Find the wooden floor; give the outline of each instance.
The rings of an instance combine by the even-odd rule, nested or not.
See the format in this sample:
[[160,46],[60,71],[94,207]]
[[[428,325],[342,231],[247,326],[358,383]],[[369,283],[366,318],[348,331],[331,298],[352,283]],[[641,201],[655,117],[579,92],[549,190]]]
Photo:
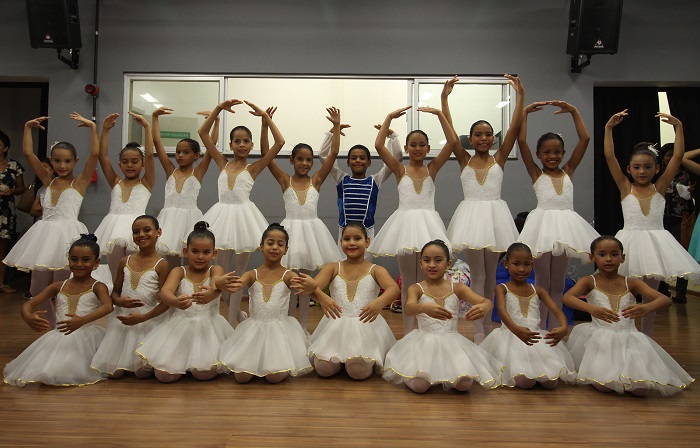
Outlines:
[[[465,394],[435,388],[422,396],[386,382],[376,375],[364,382],[353,381],[343,373],[331,379],[322,379],[314,374],[272,385],[260,380],[242,386],[226,375],[205,383],[188,377],[172,384],[160,384],[154,379],[138,380],[131,376],[84,387],[54,387],[33,385],[23,388],[0,385],[0,446],[200,447],[372,446],[377,447],[478,446],[555,446],[700,446],[700,382],[671,398],[637,398],[630,395],[603,394],[589,387],[561,386],[553,392],[538,388],[527,391],[504,388],[488,392],[477,388]],[[688,305],[675,305],[657,318],[656,339],[693,377],[700,377],[700,298],[690,297]],[[5,365],[38,337],[18,316],[23,299],[18,295],[0,295],[0,365]],[[401,336],[401,315],[385,311],[384,315],[397,336]],[[309,327],[312,331],[321,317],[320,308],[312,308]],[[469,337],[474,336],[471,324],[462,321],[459,328]]]

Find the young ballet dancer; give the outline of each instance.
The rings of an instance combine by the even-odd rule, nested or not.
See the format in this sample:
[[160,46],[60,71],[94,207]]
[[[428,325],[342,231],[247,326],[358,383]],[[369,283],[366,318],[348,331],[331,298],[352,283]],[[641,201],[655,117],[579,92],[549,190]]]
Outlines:
[[[144,214],[155,182],[155,171],[153,145],[151,126],[141,115],[129,112],[136,123],[144,128],[145,138],[145,152],[137,142],[129,142],[119,153],[119,167],[124,178],[120,177],[114,170],[109,158],[108,150],[110,130],[115,126],[119,114],[111,114],[104,119],[100,136],[100,151],[99,160],[106,179],[112,189],[109,213],[105,216],[95,232],[103,255],[107,255],[107,261],[113,279],[117,278],[120,261],[126,254],[136,252],[138,248],[131,235],[131,225],[136,217]],[[143,170],[144,176],[140,177]]]
[[[186,138],[179,141],[175,150],[175,164],[171,161],[162,144],[159,117],[172,114],[173,108],[161,107],[152,112],[152,134],[157,156],[165,172],[166,178],[164,204],[157,218],[163,233],[159,239],[159,251],[166,259],[171,267],[179,266],[187,236],[195,224],[202,219],[203,213],[198,209],[197,201],[201,186],[202,180],[208,169],[211,159],[211,154],[207,151],[198,165],[194,168],[194,163],[200,156],[201,150],[199,142],[190,138]],[[214,139],[218,138],[218,119],[212,133]],[[208,115],[203,111],[202,115]]]
[[[53,282],[67,279],[71,273],[67,269],[66,249],[82,234],[87,232],[86,226],[77,220],[84,196],[98,162],[99,145],[96,124],[74,111],[69,117],[78,122],[78,127],[86,127],[90,129],[90,150],[82,171],[77,177],[73,173],[78,160],[76,148],[68,142],[58,142],[51,147],[50,156],[54,174],[49,173],[33,151],[32,131],[36,128],[44,130],[42,123],[49,117],[39,117],[29,121],[24,125],[23,153],[31,168],[46,188],[42,220],[36,222],[15,245],[3,261],[7,265],[23,271],[32,271],[30,290],[32,296],[37,295]],[[54,312],[50,301],[43,301],[42,305],[51,329],[55,327]]]
[[[340,144],[340,110],[333,107],[326,109],[329,114],[326,118],[333,124],[334,132],[331,152],[318,171],[312,176],[308,175],[313,167],[313,149],[305,143],[298,143],[291,152],[290,161],[294,169],[294,174],[290,177],[273,159],[269,165],[270,171],[282,189],[286,216],[282,224],[289,234],[292,243],[282,262],[283,266],[308,274],[328,263],[340,260],[341,256],[336,243],[325,224],[318,217],[317,209],[320,188],[330,172],[339,152]],[[299,322],[308,334],[307,326],[310,296],[293,294],[289,301],[289,315],[293,317],[296,313],[297,302],[299,307]],[[266,133],[263,129],[261,140],[261,154],[267,154]]]
[[[100,249],[96,242],[97,238],[91,234],[83,234],[70,247],[67,257],[68,265],[73,277],[67,280],[55,282],[23,304],[21,312],[23,320],[36,332],[47,332],[36,340],[15,359],[6,365],[4,372],[4,381],[8,384],[22,387],[30,383],[36,382],[56,386],[76,386],[92,384],[105,379],[106,375],[98,372],[89,366],[103,338],[105,330],[94,322],[112,311],[112,303],[106,286],[92,278],[92,274],[99,264]],[[39,305],[51,301],[52,297],[56,298],[55,320],[59,322],[57,328],[52,330],[45,310]]]
[[[530,212],[518,240],[528,245],[534,257],[535,283],[547,292],[559,309],[560,308],[570,256],[579,258],[583,261],[588,261],[588,243],[599,235],[573,208],[573,186],[572,179],[575,171],[585,154],[590,138],[588,131],[576,107],[563,101],[544,101],[531,104],[525,108],[518,138],[518,143],[523,161],[531,178],[537,201],[537,208]],[[564,142],[560,134],[547,132],[537,140],[536,155],[542,164],[541,168],[534,162],[530,148],[527,143],[527,120],[530,113],[541,111],[549,105],[560,108],[554,114],[571,114],[578,137],[577,142],[568,161],[560,167],[565,155]],[[545,329],[552,328],[553,323],[549,318],[550,312],[543,302],[540,305],[540,328]]]
[[[528,389],[539,383],[546,389],[552,389],[556,387],[560,379],[568,383],[573,382],[576,377],[574,363],[562,340],[567,334],[568,328],[566,316],[560,307],[556,305],[542,287],[530,285],[527,280],[532,272],[533,258],[529,247],[522,243],[513,243],[505,253],[504,264],[510,276],[510,281],[497,286],[495,290],[498,313],[503,325],[492,332],[479,346],[484,349],[505,365],[502,381],[504,386]],[[561,325],[548,332],[540,328],[540,305],[542,301]]]
[[[375,239],[371,243],[368,251],[375,256],[397,256],[398,265],[402,281],[401,296],[402,306],[405,305],[409,286],[417,282],[419,275],[419,258],[418,254],[425,243],[434,239],[447,240],[444,223],[435,209],[435,187],[434,180],[439,170],[449,158],[452,149],[457,143],[457,137],[443,111],[428,107],[419,107],[418,111],[436,115],[440,121],[447,143],[433,160],[426,165],[425,160],[430,150],[427,134],[420,130],[414,130],[408,134],[404,148],[409,157],[409,163],[405,167],[395,160],[385,146],[385,142],[391,122],[405,114],[410,106],[399,109],[388,114],[379,131],[375,142],[375,146],[384,163],[397,178],[399,193],[399,207],[387,220]],[[403,313],[404,335],[413,330],[414,318],[410,315]]]
[[[640,278],[653,289],[657,289],[661,280],[669,281],[682,276],[694,282],[700,278],[700,266],[663,226],[663,216],[665,204],[664,194],[680,167],[684,152],[684,137],[682,123],[675,117],[662,113],[656,114],[662,121],[673,126],[675,130],[675,138],[673,154],[665,170],[654,183],[652,181],[659,169],[655,152],[649,149],[650,143],[644,142],[636,145],[631,155],[627,169],[633,183],[624,175],[614,152],[613,128],[622,122],[627,113],[626,109],[611,116],[605,127],[604,154],[609,170],[620,192],[624,226],[616,236],[627,249],[626,261],[621,267],[621,274],[626,277]],[[642,317],[642,332],[648,336],[652,336],[655,317],[655,313],[651,312]],[[647,295],[645,301],[654,296]]]
[[[379,190],[385,181],[389,179],[392,173],[390,169],[385,165],[375,174],[367,176],[367,171],[371,164],[371,155],[369,150],[365,145],[357,144],[350,148],[347,155],[347,164],[350,169],[349,175],[338,168],[337,158],[329,175],[336,183],[339,218],[338,246],[342,249],[342,233],[347,223],[355,221],[360,222],[365,226],[369,240],[373,239],[375,234],[375,215]],[[393,156],[397,161],[401,162],[403,156],[398,135],[389,128],[388,135],[388,144]],[[330,153],[333,139],[333,126],[330,131],[326,133],[319,154],[319,159],[324,162]],[[342,129],[352,127],[347,124],[341,124],[341,135],[345,136]],[[365,258],[371,262],[371,256],[370,252],[365,252]],[[375,129],[380,129],[381,125],[376,125]]]
[[269,225],[262,235],[260,246],[264,261],[261,266],[245,273],[239,278],[235,277],[235,273],[226,274],[221,288],[234,291],[245,287],[249,288],[250,317],[240,324],[232,335],[222,344],[219,358],[224,367],[235,374],[236,380],[240,383],[246,383],[255,377],[265,377],[269,383],[278,383],[290,376],[304,375],[313,369],[306,354],[308,345],[305,333],[299,322],[288,314],[288,305],[290,293],[295,292],[308,294],[316,289],[316,283],[306,275],[299,276],[282,265],[281,261],[288,249],[289,235],[284,227],[276,223]]
[[233,329],[219,312],[219,302],[220,292],[215,285],[217,278],[223,276],[223,269],[219,266],[210,264],[217,254],[214,234],[208,230],[207,222],[201,221],[196,223],[192,232],[188,235],[183,255],[188,260],[188,266],[180,266],[172,269],[161,290],[161,301],[173,309],[170,318],[147,335],[136,352],[153,369],[157,379],[166,383],[176,381],[188,371],[198,380],[210,380],[218,374],[218,357],[221,344],[233,333]]
[[451,283],[443,277],[451,260],[448,246],[442,240],[433,240],[424,245],[420,253],[420,265],[426,277],[421,283],[410,285],[404,312],[418,318],[418,329],[413,330],[398,342],[387,353],[384,366],[384,379],[397,384],[403,383],[415,393],[424,393],[432,386],[440,384],[446,389],[467,390],[476,382],[486,389],[498,387],[504,365],[458,332],[457,328],[460,299],[473,304],[465,319],[473,321],[482,318],[492,311],[493,305],[491,301],[476,294],[467,285]]
[[[389,305],[400,293],[399,287],[385,268],[371,263],[365,259],[365,253],[370,241],[366,228],[361,222],[351,221],[346,224],[341,235],[341,247],[346,257],[344,261],[325,265],[315,278],[319,288],[314,294],[314,298],[321,303],[325,314],[311,337],[308,353],[319,376],[327,377],[337,374],[343,365],[351,379],[363,380],[369,377],[373,370],[381,371],[386,353],[396,342],[394,335],[379,311]],[[321,290],[330,285],[330,298]],[[380,296],[380,287],[383,291]]]
[[[218,182],[219,201],[210,208],[204,216],[204,220],[212,224],[210,228],[217,238],[218,262],[226,272],[245,272],[251,252],[255,251],[259,245],[258,239],[267,226],[267,221],[257,207],[249,198],[256,178],[274,158],[285,144],[284,138],[271,118],[266,112],[250,102],[245,102],[251,109],[250,113],[261,118],[272,131],[275,143],[268,153],[253,163],[248,164],[248,157],[254,145],[251,132],[246,126],[235,126],[230,133],[230,148],[234,156],[230,161],[218,150],[209,134],[212,125],[222,111],[234,112],[232,108],[244,102],[234,99],[223,102],[215,107],[199,129],[199,135],[220,171]],[[232,326],[236,322],[241,322],[246,318],[246,314],[240,310],[240,306],[243,290],[234,294],[224,293],[229,302],[228,321]]]
[[135,352],[139,345],[152,330],[163,323],[169,316],[166,312],[169,307],[160,301],[160,291],[170,271],[168,264],[157,251],[157,241],[161,232],[157,219],[149,215],[143,215],[136,218],[131,225],[133,240],[139,251],[121,259],[111,295],[115,308],[109,319],[105,337],[92,361],[92,368],[113,378],[120,378],[127,372],[132,372],[139,378],[149,377],[153,373]]
[[[583,277],[564,296],[564,303],[568,306],[591,314],[593,322],[576,325],[572,331],[567,344],[578,370],[578,383],[589,384],[603,392],[615,391],[619,393],[630,392],[636,395],[643,396],[654,390],[665,396],[677,393],[694,381],[671,356],[648,336],[638,331],[635,326],[635,319],[671,306],[671,300],[642,281],[618,274],[619,268],[627,262],[621,241],[611,236],[601,236],[592,242],[590,259],[595,263],[597,270],[594,275]],[[643,304],[637,304],[635,297],[638,293],[645,299]],[[647,246],[647,256],[653,256],[653,247]],[[579,299],[585,295],[586,301]]]
[[[460,165],[460,178],[465,199],[458,205],[447,229],[447,234],[454,252],[466,251],[466,258],[471,274],[470,288],[477,294],[491,298],[496,284],[496,272],[500,254],[506,251],[511,244],[517,240],[518,235],[507,203],[501,199],[501,190],[503,181],[505,164],[515,143],[522,119],[522,115],[525,91],[519,78],[506,74],[505,76],[516,93],[517,97],[510,125],[500,146],[492,156],[489,152],[494,143],[494,133],[492,125],[483,119],[472,124],[469,133],[469,142],[474,151],[474,157],[463,149],[458,138],[454,153]],[[487,315],[483,321],[476,321],[474,342],[479,344],[492,329],[491,316]],[[452,118],[449,110],[448,97],[459,78],[455,77],[446,84],[441,97],[443,112],[452,125]]]

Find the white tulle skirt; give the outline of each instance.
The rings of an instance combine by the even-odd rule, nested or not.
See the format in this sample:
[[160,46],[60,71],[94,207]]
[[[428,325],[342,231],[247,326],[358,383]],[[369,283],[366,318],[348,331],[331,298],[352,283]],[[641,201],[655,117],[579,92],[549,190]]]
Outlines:
[[508,206],[504,200],[482,201],[475,201],[463,200],[458,206],[448,227],[447,235],[452,245],[453,251],[457,252],[468,249],[487,249],[494,252],[505,252],[511,244],[518,240],[518,233]]
[[282,260],[282,264],[291,269],[297,269],[316,270],[327,263],[339,261],[341,256],[337,243],[326,226],[319,218],[311,219],[283,219],[282,224],[289,234],[289,242],[288,251]]
[[115,246],[124,247],[131,251],[138,252],[138,247],[133,243],[132,229],[132,225],[135,219],[141,215],[131,214],[107,214],[95,231],[102,255],[111,254]]
[[450,244],[443,221],[435,210],[417,209],[409,210],[397,209],[386,221],[375,238],[371,243],[368,251],[375,256],[392,256],[408,254],[419,252],[426,243],[435,239],[440,239]]
[[536,258],[543,254],[549,252],[556,256],[565,254],[570,257],[580,259],[585,262],[589,262],[590,243],[600,235],[582,217],[572,210],[556,210],[534,209],[528,216],[518,241],[527,244]]
[[619,393],[636,389],[646,389],[658,392],[665,396],[672,395],[679,392],[694,381],[688,374],[666,351],[650,338],[637,330],[629,331],[616,331],[595,326],[591,322],[574,326],[567,345],[578,370],[577,382],[581,384],[598,384],[609,388]]
[[95,324],[88,324],[68,335],[56,330],[52,330],[43,335],[22,352],[18,357],[6,365],[4,372],[4,380],[7,384],[23,387],[29,383],[36,382],[54,386],[77,386],[93,384],[106,379],[106,375],[100,373],[90,368],[90,363],[102,340],[105,333],[105,329]]
[[629,230],[621,229],[616,236],[623,244],[625,256],[625,261],[620,266],[619,271],[620,275],[638,278],[647,276],[660,280],[671,280],[678,277],[683,277],[694,283],[700,281],[700,265],[676,240],[667,230]]
[[328,318],[324,316],[313,333],[307,353],[312,360],[315,358],[336,363],[343,363],[352,358],[362,358],[374,361],[376,370],[380,371],[383,366],[386,354],[396,342],[394,335],[383,317],[379,316],[372,322],[364,323],[357,317],[342,317],[335,319]]
[[150,332],[136,352],[141,357],[153,368],[172,374],[184,374],[188,371],[195,370],[205,371],[217,368],[219,351],[223,342],[232,335],[234,330],[221,315],[211,316],[188,317],[175,313],[167,321]]
[[216,238],[216,249],[221,250],[233,250],[238,253],[251,252],[255,251],[260,245],[261,238],[268,225],[266,219],[252,201],[239,204],[216,203],[206,212],[203,218],[209,225]]
[[193,231],[195,223],[203,219],[203,213],[198,209],[182,209],[170,207],[162,209],[157,217],[162,233],[158,241],[158,250],[161,255],[166,256],[182,256],[182,250],[185,246],[185,242],[189,233]]
[[100,372],[111,375],[120,370],[134,372],[146,368],[150,368],[144,359],[137,355],[136,351],[140,344],[151,331],[166,321],[169,316],[168,312],[139,324],[131,326],[123,324],[117,317],[135,313],[144,314],[147,310],[139,313],[139,308],[123,308],[117,306],[110,316],[105,336],[92,361],[91,367]]
[[403,383],[412,378],[421,378],[427,381],[432,385],[440,384],[446,389],[454,388],[456,383],[463,378],[469,377],[486,389],[494,388],[500,385],[503,365],[491,355],[457,332],[445,333],[433,333],[425,332],[419,329],[415,329],[397,342],[387,354],[385,360],[383,378],[390,382],[398,384]]
[[529,347],[506,327],[502,326],[493,330],[479,346],[488,352],[505,365],[502,381],[502,385],[510,387],[515,386],[515,378],[519,376],[540,381],[557,380],[562,380],[567,383],[573,383],[576,377],[575,366],[572,358],[563,341],[553,347],[547,345],[544,337],[548,333],[539,329],[541,340]]
[[221,347],[219,359],[224,368],[235,373],[247,373],[260,377],[271,374],[287,372],[293,376],[303,375],[313,370],[306,353],[308,344],[305,333],[298,321],[291,317],[287,316],[278,320],[258,320],[254,318],[250,318],[239,324],[233,335],[226,340]]
[[31,226],[20,240],[14,246],[3,261],[7,265],[22,271],[39,270],[62,270],[68,267],[67,254],[71,244],[79,238],[81,234],[89,233],[86,226],[79,221],[65,220],[39,220]]

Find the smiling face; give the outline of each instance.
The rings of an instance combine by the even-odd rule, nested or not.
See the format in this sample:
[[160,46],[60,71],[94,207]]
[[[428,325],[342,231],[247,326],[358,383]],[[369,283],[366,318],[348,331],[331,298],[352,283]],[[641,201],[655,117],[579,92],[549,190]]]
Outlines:
[[119,162],[119,166],[126,179],[133,179],[138,178],[143,168],[143,160],[140,151],[137,149],[126,149],[122,151]]
[[93,251],[90,247],[82,246],[75,246],[70,249],[68,256],[68,261],[69,269],[73,274],[76,279],[89,277],[92,273],[99,265],[99,258],[96,257]]
[[480,122],[474,125],[469,140],[471,145],[477,153],[487,153],[494,143],[494,138],[493,129],[487,122]]
[[235,129],[231,137],[230,148],[236,158],[247,158],[254,146],[251,136],[243,129]]
[[557,139],[548,139],[542,141],[540,146],[536,153],[537,158],[541,161],[543,168],[550,171],[558,169],[563,159],[565,153],[563,143]]
[[283,231],[274,229],[268,231],[264,236],[262,243],[260,247],[265,260],[272,262],[279,262],[283,256],[287,253],[288,246],[287,245],[287,236]]
[[363,148],[355,148],[351,149],[348,155],[347,163],[351,170],[352,176],[358,178],[366,176],[366,172],[371,164],[371,160],[368,154],[369,151]]
[[653,156],[646,154],[635,154],[630,160],[627,171],[631,176],[635,184],[642,186],[648,185],[659,171],[659,166],[656,162],[656,160]]
[[611,239],[604,239],[597,242],[594,248],[593,253],[589,256],[591,261],[594,262],[599,271],[610,274],[616,274],[620,265],[625,259],[622,249],[618,241]]
[[313,165],[313,155],[312,151],[308,148],[304,147],[299,147],[296,151],[290,158],[290,163],[293,165],[296,176],[306,176],[310,171]]
[[423,133],[414,131],[408,136],[405,147],[404,148],[410,159],[414,161],[423,161],[429,152],[430,150],[430,146],[426,137]]
[[369,245],[370,240],[362,231],[361,229],[355,226],[347,226],[343,231],[341,239],[341,248],[349,260],[350,259],[355,259],[364,258],[366,249]]
[[504,262],[504,266],[508,271],[511,279],[518,283],[522,283],[526,282],[532,271],[533,265],[533,259],[531,253],[525,250],[517,250],[510,253]]
[[78,160],[69,149],[56,148],[51,152],[51,156],[50,158],[52,167],[55,174],[59,177],[65,177],[72,174]]
[[149,247],[153,247],[156,245],[158,237],[160,237],[162,230],[158,228],[154,221],[148,218],[141,218],[134,221],[132,225],[132,237],[135,244],[141,249]]
[[188,259],[189,266],[193,271],[202,272],[208,268],[213,258],[216,257],[217,252],[214,246],[214,242],[209,238],[205,237],[193,237],[190,241],[187,247],[183,249],[183,256]]
[[445,252],[444,248],[434,244],[430,244],[422,250],[420,261],[420,267],[428,279],[432,280],[436,280],[444,277],[444,274],[450,262],[448,254]]
[[177,143],[175,154],[176,162],[180,168],[185,168],[190,166],[196,161],[199,156],[192,148],[189,142],[183,140]]

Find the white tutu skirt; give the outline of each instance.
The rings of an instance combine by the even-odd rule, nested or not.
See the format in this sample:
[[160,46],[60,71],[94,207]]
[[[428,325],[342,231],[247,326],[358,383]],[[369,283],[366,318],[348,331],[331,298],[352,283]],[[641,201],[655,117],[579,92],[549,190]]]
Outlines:
[[375,238],[371,243],[368,251],[375,256],[392,256],[410,254],[420,251],[427,242],[436,239],[440,239],[450,244],[444,224],[438,213],[433,210],[420,209],[406,210],[398,209],[389,217]]
[[479,346],[488,352],[505,365],[502,381],[502,386],[515,387],[515,377],[520,376],[541,381],[556,380],[560,379],[567,383],[573,383],[576,377],[574,361],[562,340],[554,347],[547,345],[544,338],[547,332],[539,330],[542,339],[529,347],[507,328],[504,326],[493,330]]
[[206,212],[203,218],[210,226],[209,230],[213,232],[216,238],[216,249],[221,250],[233,250],[238,253],[252,252],[259,248],[262,235],[268,225],[265,218],[253,202],[249,201],[239,204],[216,203]]
[[188,371],[193,370],[207,371],[217,367],[219,351],[222,343],[233,334],[233,329],[222,315],[194,317],[186,317],[181,314],[175,313],[167,321],[150,332],[136,352],[141,357],[153,368],[172,374],[184,374]]
[[132,230],[132,225],[135,219],[141,215],[129,214],[107,214],[95,231],[102,255],[111,254],[115,246],[124,247],[131,251],[138,252],[138,248],[133,241]]
[[427,381],[432,385],[442,384],[443,388],[448,389],[454,388],[456,382],[465,377],[469,377],[486,389],[494,388],[500,385],[503,365],[491,355],[457,332],[447,333],[430,333],[415,329],[397,342],[387,354],[385,360],[383,378],[390,382],[398,384],[403,383],[412,378],[421,378]]
[[380,371],[383,366],[386,354],[396,342],[394,335],[383,317],[379,316],[372,322],[364,323],[357,317],[342,317],[335,319],[328,318],[324,316],[311,337],[308,355],[313,361],[314,358],[337,363],[343,363],[352,358],[363,358],[374,362],[376,371]]
[[315,270],[328,263],[339,261],[341,256],[337,243],[323,222],[317,218],[311,219],[284,219],[281,224],[289,234],[288,253],[282,258],[282,263],[286,268],[297,269]]
[[185,246],[185,242],[189,233],[193,231],[196,222],[203,220],[203,213],[198,209],[184,209],[169,207],[161,210],[157,217],[162,233],[158,241],[158,252],[164,256],[182,256],[182,250]]
[[457,252],[468,249],[474,249],[478,250],[485,249],[495,252],[505,252],[511,244],[518,240],[518,233],[511,214],[506,202],[502,200],[484,201],[475,201],[463,200],[458,206],[448,227],[447,235],[454,251]]
[[568,347],[578,369],[577,383],[586,384],[597,384],[610,388],[619,393],[635,389],[646,389],[658,392],[665,396],[672,395],[679,392],[694,381],[682,367],[661,347],[650,338],[638,331],[617,331],[596,327],[590,323],[575,325],[569,338]]
[[90,363],[102,340],[105,332],[104,328],[94,324],[87,324],[73,333],[66,335],[57,330],[52,330],[43,335],[22,352],[18,357],[6,365],[4,372],[4,381],[8,384],[22,387],[29,383],[36,382],[54,386],[77,386],[93,384],[106,378],[106,376],[92,369]]
[[658,280],[669,280],[679,277],[683,277],[696,284],[700,278],[700,265],[675,239],[667,230],[629,230],[621,229],[616,236],[623,244],[625,255],[625,261],[620,265],[619,274],[625,276],[640,278],[645,276],[652,277]]
[[68,267],[67,254],[71,244],[79,238],[81,234],[89,233],[86,226],[79,221],[67,220],[39,220],[30,227],[24,235],[15,245],[3,261],[7,265],[22,271],[39,270],[62,270]]
[[530,248],[534,257],[538,257],[545,253],[550,252],[556,256],[565,254],[570,257],[580,259],[585,262],[589,262],[590,243],[600,235],[582,217],[572,210],[556,210],[534,209],[528,216],[518,241],[527,244]]
[[169,313],[167,312],[139,324],[131,326],[125,325],[115,317],[124,316],[134,313],[139,313],[138,308],[123,308],[117,306],[110,316],[105,336],[92,361],[91,367],[100,372],[111,375],[120,370],[134,372],[145,368],[150,369],[146,361],[137,355],[136,351],[140,344],[153,329],[162,324],[168,319]]
[[270,374],[287,372],[293,376],[303,375],[313,370],[306,353],[308,344],[305,333],[298,321],[290,316],[277,320],[258,320],[254,318],[250,318],[239,324],[233,335],[226,340],[221,347],[219,359],[222,365],[228,370],[235,373],[247,373],[260,377]]

